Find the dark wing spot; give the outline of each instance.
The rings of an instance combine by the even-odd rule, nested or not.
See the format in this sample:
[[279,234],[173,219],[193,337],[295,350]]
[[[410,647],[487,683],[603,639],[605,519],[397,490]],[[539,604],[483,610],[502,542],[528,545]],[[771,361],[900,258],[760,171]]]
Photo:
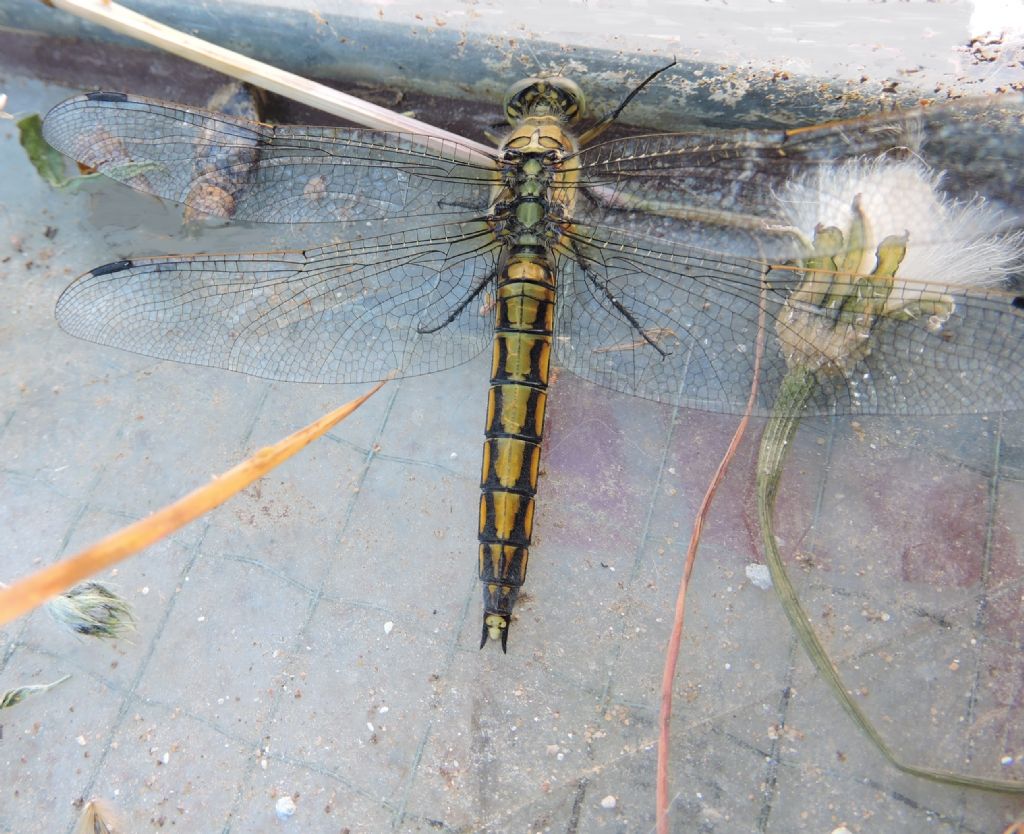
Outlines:
[[112,92],[98,91],[86,94],[85,98],[92,101],[109,102],[122,102],[127,100],[127,95],[119,92]]
[[90,274],[97,277],[106,275],[132,268],[134,265],[131,260],[121,260],[100,266],[92,270]]

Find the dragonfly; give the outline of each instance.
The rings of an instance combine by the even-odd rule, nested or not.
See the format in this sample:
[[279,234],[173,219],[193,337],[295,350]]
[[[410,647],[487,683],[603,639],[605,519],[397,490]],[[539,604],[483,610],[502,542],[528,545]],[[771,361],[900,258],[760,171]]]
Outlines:
[[[568,77],[529,77],[510,87],[503,104],[510,127],[491,152],[436,136],[350,128],[273,125],[122,93],[92,93],[71,98],[52,109],[43,123],[46,140],[65,154],[137,190],[184,203],[212,216],[262,223],[326,223],[339,232],[331,243],[303,250],[133,258],[102,265],[76,279],[57,300],[56,317],[66,332],[98,343],[163,359],[221,368],[285,382],[349,383],[438,372],[467,362],[491,347],[478,529],[478,572],[484,593],[481,641],[507,643],[514,607],[527,573],[551,364],[605,388],[660,402],[732,414],[744,413],[756,369],[759,385],[755,413],[769,415],[790,356],[808,341],[807,321],[831,329],[842,316],[828,271],[797,272],[817,234],[794,226],[791,186],[849,160],[941,159],[955,188],[1005,204],[997,234],[1011,241],[1022,223],[1013,210],[1013,146],[996,145],[993,121],[1019,136],[1023,109],[1016,97],[920,109],[793,129],[694,131],[600,139],[632,98],[659,73],[653,73],[607,116],[589,123],[582,89]],[[806,406],[810,413],[923,415],[1002,410],[1024,407],[1024,380],[1018,356],[1024,334],[1024,302],[1002,273],[973,289],[920,277],[923,297],[944,299],[941,327],[918,307],[871,317],[872,346],[838,368],[817,368],[819,383]],[[765,315],[774,322],[759,364],[754,361]],[[923,239],[914,242],[939,254],[955,240]],[[802,326],[788,323],[795,303]]]

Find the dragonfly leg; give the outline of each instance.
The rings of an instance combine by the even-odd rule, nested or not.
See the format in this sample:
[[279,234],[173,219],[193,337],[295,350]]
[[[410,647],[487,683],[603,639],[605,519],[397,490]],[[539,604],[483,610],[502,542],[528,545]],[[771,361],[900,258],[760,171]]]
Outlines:
[[652,347],[664,358],[671,354],[662,348],[656,341],[652,339],[629,309],[622,304],[617,297],[613,295],[606,285],[598,279],[588,261],[579,249],[576,241],[572,241],[571,246],[577,261],[587,279],[626,320],[645,342]]
[[448,315],[445,320],[436,326],[426,327],[421,325],[417,327],[417,332],[421,334],[430,334],[438,332],[456,320],[470,303],[488,286],[497,278],[497,271],[492,271],[473,288],[469,293]]

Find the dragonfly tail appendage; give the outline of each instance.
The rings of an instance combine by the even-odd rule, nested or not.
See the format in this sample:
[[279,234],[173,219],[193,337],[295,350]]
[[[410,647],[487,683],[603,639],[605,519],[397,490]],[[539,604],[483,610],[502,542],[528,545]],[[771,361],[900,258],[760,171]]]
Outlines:
[[500,639],[505,651],[511,615],[521,585],[525,581],[539,468],[554,316],[555,290],[553,270],[542,258],[512,257],[498,279],[494,345],[483,454],[479,531],[480,549],[479,576],[483,584],[484,618],[481,649],[488,639]]

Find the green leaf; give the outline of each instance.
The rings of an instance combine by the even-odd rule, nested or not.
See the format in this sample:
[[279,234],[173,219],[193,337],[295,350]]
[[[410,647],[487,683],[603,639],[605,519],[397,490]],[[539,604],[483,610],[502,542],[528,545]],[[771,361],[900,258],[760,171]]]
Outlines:
[[63,155],[48,144],[42,136],[42,120],[37,113],[22,118],[16,122],[20,135],[20,142],[34,167],[43,179],[55,187],[62,187],[68,184],[69,180],[65,175],[65,163]]

